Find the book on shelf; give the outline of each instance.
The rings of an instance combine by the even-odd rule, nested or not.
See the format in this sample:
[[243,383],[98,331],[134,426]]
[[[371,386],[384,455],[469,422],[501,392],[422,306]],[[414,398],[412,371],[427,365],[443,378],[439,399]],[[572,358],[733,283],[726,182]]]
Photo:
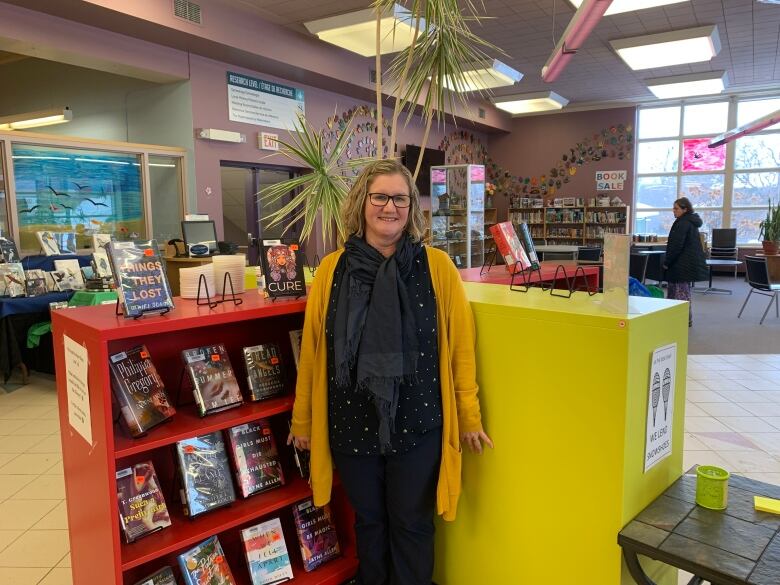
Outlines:
[[92,235],[93,251],[104,251],[107,244],[112,241],[112,235],[110,234],[97,233]]
[[261,419],[253,422],[232,427],[227,432],[229,446],[241,495],[245,498],[251,495],[269,490],[285,484],[282,467],[269,419]]
[[65,273],[64,285],[66,290],[83,290],[85,287],[85,283],[78,260],[76,259],[58,259],[53,262],[56,270]]
[[518,231],[520,239],[533,268],[537,268],[539,265],[539,260],[531,234],[526,223],[520,223],[518,226]]
[[66,272],[61,270],[48,271],[47,288],[52,292],[72,290],[72,289],[67,287],[71,285],[70,283]]
[[174,307],[169,284],[158,249],[156,239],[139,242],[123,242],[111,241],[106,245],[114,278],[117,284],[117,290],[123,306],[125,317],[137,317],[146,312],[164,312]]
[[302,329],[298,329],[294,330],[289,330],[289,336],[296,370],[298,369],[300,357],[302,341]]
[[506,270],[513,274],[516,269],[523,270],[527,269],[531,264],[529,259],[521,244],[514,227],[511,222],[507,221],[498,223],[490,227],[490,231],[493,236],[498,253],[504,258]]
[[[293,441],[291,445],[293,450],[295,464],[301,477],[302,478],[308,481],[310,477],[310,450],[298,449]],[[291,418],[288,422],[288,427],[291,433],[292,431],[292,421]]]
[[47,230],[45,231],[37,231],[36,235],[42,251],[44,252],[46,256],[59,255],[61,254],[58,244],[53,232]]
[[186,552],[178,556],[178,560],[182,574],[187,585],[236,585],[235,581],[220,543],[217,536],[212,536]]
[[113,278],[109,261],[108,253],[102,247],[101,249],[97,249],[92,253],[95,273],[102,278]]
[[299,244],[295,242],[291,243],[284,243],[280,240],[262,240],[262,251],[261,255],[263,272],[265,277],[266,291],[270,298],[289,297],[299,297],[306,295],[306,288],[303,269],[303,260]]
[[48,289],[46,280],[46,273],[42,270],[37,269],[27,270],[26,277],[26,288],[27,296],[40,296],[48,293]]
[[75,255],[77,251],[76,236],[75,232],[53,232],[53,235],[57,242],[61,254],[69,254]]
[[284,391],[284,375],[279,347],[273,343],[267,343],[243,348],[243,353],[247,374],[248,385],[250,392],[250,400],[257,401],[267,399],[280,394]]
[[182,481],[181,495],[186,514],[193,517],[208,511],[233,503],[236,498],[227,454],[221,432],[215,432],[179,441],[176,447]]
[[147,461],[116,471],[117,494],[120,522],[126,540],[129,544],[142,537],[171,525],[171,521],[163,494],[160,488],[158,479],[152,461]]
[[310,497],[293,505],[293,514],[304,566],[304,569],[308,572],[313,570],[332,559],[340,556],[340,548],[329,505],[318,508],[314,506],[312,498]]
[[13,240],[2,237],[0,237],[0,261],[7,263],[16,263],[21,261],[17,248]]
[[170,420],[175,413],[175,409],[170,403],[163,382],[157,371],[145,345],[140,345],[127,350],[110,355],[109,360],[113,390],[120,408],[122,419],[131,436],[136,437],[141,436],[157,425]]
[[176,578],[171,567],[170,566],[166,566],[136,582],[134,585],[177,585]]
[[193,394],[201,416],[218,412],[231,408],[239,406],[243,403],[243,397],[232,367],[224,343],[183,350],[182,355],[185,366],[193,385]]
[[22,264],[18,263],[8,263],[0,264],[0,295],[12,297],[22,297],[26,295],[25,276]]
[[252,585],[269,585],[292,580],[294,576],[280,520],[275,518],[242,530],[241,535],[252,581]]

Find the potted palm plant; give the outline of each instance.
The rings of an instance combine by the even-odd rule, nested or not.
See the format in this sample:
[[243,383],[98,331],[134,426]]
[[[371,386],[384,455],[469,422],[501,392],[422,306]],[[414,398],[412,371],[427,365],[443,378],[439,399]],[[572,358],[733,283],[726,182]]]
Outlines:
[[763,249],[765,255],[777,255],[780,244],[780,203],[773,205],[771,198],[768,203],[767,217],[759,223],[759,240],[761,240]]

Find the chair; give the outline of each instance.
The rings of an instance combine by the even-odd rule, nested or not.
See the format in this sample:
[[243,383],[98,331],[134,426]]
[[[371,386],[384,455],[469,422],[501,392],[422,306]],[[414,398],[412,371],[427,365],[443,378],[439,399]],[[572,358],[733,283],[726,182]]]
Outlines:
[[601,247],[596,246],[592,247],[584,246],[579,246],[577,254],[577,261],[580,262],[581,261],[590,263],[593,262],[597,262],[601,261],[602,251]]
[[[709,257],[713,259],[729,259],[738,260],[737,233],[736,228],[717,228],[712,230],[712,241],[709,252]],[[736,279],[738,266],[734,266],[734,275]]]
[[630,254],[629,275],[643,284],[645,280],[649,255],[643,254]]
[[766,308],[761,319],[760,324],[762,324],[774,301],[776,309],[776,316],[780,317],[780,308],[778,305],[778,292],[780,292],[780,284],[773,284],[770,279],[766,258],[762,257],[746,256],[745,258],[748,283],[751,288],[748,295],[743,304],[738,315],[739,319],[751,296],[754,292],[757,294],[770,297],[770,301]]
[[665,260],[665,253],[659,254],[647,254],[648,258],[645,278],[656,282],[660,285],[665,279],[665,272],[663,268]]

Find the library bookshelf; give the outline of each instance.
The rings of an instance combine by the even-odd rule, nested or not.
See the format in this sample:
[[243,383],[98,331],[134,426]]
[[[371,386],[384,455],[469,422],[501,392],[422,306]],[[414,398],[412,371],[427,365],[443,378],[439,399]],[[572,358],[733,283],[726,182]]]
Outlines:
[[[288,421],[293,402],[295,369],[288,331],[302,328],[305,300],[271,301],[247,292],[242,305],[223,303],[213,310],[176,297],[176,308],[166,315],[132,320],[115,315],[114,306],[85,307],[52,312],[54,343],[73,578],[74,584],[131,585],[165,565],[171,565],[182,583],[176,556],[216,533],[237,584],[252,585],[239,533],[243,528],[274,517],[280,517],[297,585],[338,585],[355,574],[357,565],[353,526],[353,514],[340,485],[334,485],[331,506],[343,556],[307,573],[303,569],[291,508],[293,504],[311,495],[308,482],[301,478],[294,464],[292,450],[285,445]],[[284,486],[246,498],[191,519],[184,515],[178,490],[175,442],[270,416],[286,482]],[[263,402],[247,402],[236,408],[202,418],[197,415],[189,383],[182,381],[183,366],[180,353],[183,349],[224,342],[239,383],[247,394],[241,351],[244,346],[273,342],[280,347],[285,368],[286,394]],[[145,343],[177,411],[172,421],[151,429],[147,435],[133,440],[118,426],[112,400],[108,355]],[[115,472],[141,461],[153,461],[173,525],[127,545],[124,541],[119,521]],[[69,424],[64,343],[65,336],[86,348],[92,445]]]
[[544,240],[549,244],[594,245],[601,245],[605,233],[627,234],[629,227],[630,206],[567,207],[522,207],[509,209],[509,220],[515,225],[525,222],[528,226],[534,240]]

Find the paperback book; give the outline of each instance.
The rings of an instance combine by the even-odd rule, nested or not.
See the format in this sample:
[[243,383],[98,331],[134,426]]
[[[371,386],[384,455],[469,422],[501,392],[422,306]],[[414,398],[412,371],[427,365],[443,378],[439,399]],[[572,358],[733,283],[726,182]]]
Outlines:
[[228,505],[235,501],[235,494],[227,455],[221,432],[218,431],[177,442],[177,451],[182,481],[182,501],[185,506],[185,513],[192,517],[217,508]]
[[241,494],[245,498],[251,495],[269,490],[284,484],[284,478],[281,464],[272,430],[268,418],[230,428],[227,433],[230,450],[235,466],[237,481]]
[[54,261],[55,270],[65,273],[64,290],[83,290],[85,287],[85,282],[77,259],[71,259],[59,260],[60,259]]
[[302,329],[298,329],[289,331],[289,336],[291,344],[292,351],[296,369],[298,369],[300,357],[302,341]]
[[53,232],[49,231],[37,231],[36,236],[42,250],[47,256],[60,255],[61,253]]
[[77,251],[76,236],[75,232],[53,232],[52,235],[55,238],[61,254],[71,254],[75,255]]
[[187,585],[236,585],[234,579],[217,536],[212,536],[186,552],[178,556],[178,560],[182,574]]
[[26,294],[31,297],[40,296],[45,294],[48,292],[45,278],[39,277],[28,278],[26,280]]
[[527,269],[531,264],[529,259],[521,244],[514,227],[511,222],[507,221],[490,226],[490,231],[494,238],[498,253],[504,258],[506,270],[513,274],[516,271]]
[[145,577],[133,585],[178,585],[172,569],[170,566],[166,566],[152,574]]
[[171,525],[169,514],[152,461],[147,461],[117,471],[116,476],[120,523],[127,542],[132,542],[146,535]]
[[19,254],[14,241],[0,236],[0,260],[7,263],[16,263],[21,261]]
[[175,413],[175,409],[170,403],[163,383],[152,361],[148,350],[144,344],[109,356],[109,363],[112,376],[112,386],[125,424],[132,437],[139,437],[157,425],[169,420]]
[[98,233],[92,235],[93,251],[105,251],[105,247],[112,239],[111,234],[106,234]]
[[61,270],[55,270],[47,273],[49,277],[47,280],[47,287],[51,292],[73,290],[67,286],[69,286],[69,281],[66,272]]
[[102,278],[112,278],[112,273],[107,252],[103,249],[96,249],[93,253],[93,262],[95,273]]
[[247,372],[247,377],[251,400],[256,401],[263,400],[278,395],[284,391],[284,378],[279,348],[276,344],[268,343],[243,348],[244,359]]
[[25,277],[23,268],[21,263],[6,263],[0,265],[0,280],[2,280],[2,284],[0,284],[0,290],[4,296],[15,297],[25,296]]
[[319,508],[314,506],[312,498],[307,498],[293,506],[293,512],[304,568],[308,572],[341,555],[336,531],[332,519],[330,508],[327,504]]
[[279,240],[263,240],[261,256],[267,295],[272,298],[285,297],[298,297],[306,295],[306,289],[303,270],[303,263],[301,251],[298,243],[283,243]]
[[182,354],[183,360],[193,385],[193,394],[201,416],[240,406],[244,401],[224,344],[213,345],[184,350]]
[[170,288],[155,239],[142,242],[120,242],[112,241],[107,244],[111,266],[123,307],[125,317],[137,317],[148,312],[164,312],[174,307]]
[[266,585],[280,583],[293,579],[293,572],[280,520],[275,518],[242,530],[241,535],[252,581],[252,585]]

